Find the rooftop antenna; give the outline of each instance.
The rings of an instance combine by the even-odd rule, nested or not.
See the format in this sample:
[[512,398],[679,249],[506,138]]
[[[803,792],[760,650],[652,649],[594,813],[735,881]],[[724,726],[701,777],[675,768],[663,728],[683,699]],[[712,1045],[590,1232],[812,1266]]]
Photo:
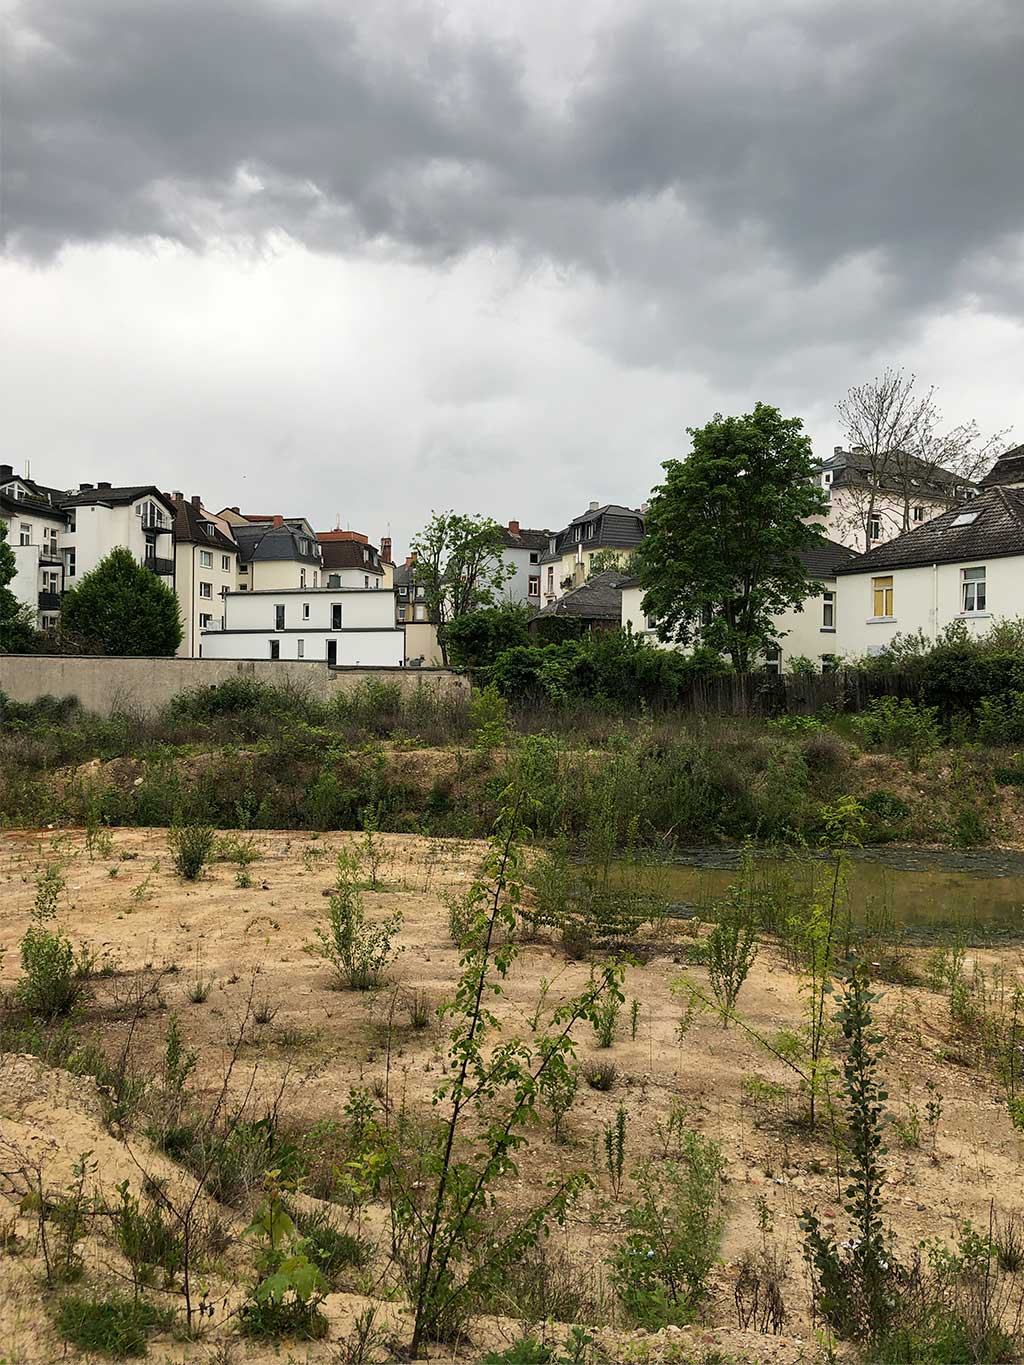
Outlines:
[[336,513],[336,521],[335,530],[341,530],[340,521],[340,513]]

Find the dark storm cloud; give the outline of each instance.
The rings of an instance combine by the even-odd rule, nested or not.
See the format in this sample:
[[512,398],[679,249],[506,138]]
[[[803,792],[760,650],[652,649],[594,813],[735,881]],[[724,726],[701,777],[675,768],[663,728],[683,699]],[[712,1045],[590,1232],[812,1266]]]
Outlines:
[[[898,4],[744,0],[621,7],[624,18],[582,39],[561,83],[539,93],[529,74],[532,43],[543,41],[526,16],[516,45],[490,40],[480,23],[456,24],[437,6],[392,7],[394,22],[382,27],[375,6],[326,6],[254,0],[24,0],[15,17],[6,96],[4,187],[8,246],[44,258],[66,243],[160,236],[195,246],[223,237],[254,238],[279,229],[321,250],[383,249],[443,260],[485,244],[505,245],[634,290],[635,313],[594,320],[595,331],[638,360],[685,335],[692,347],[748,319],[750,336],[800,337],[828,331],[840,311],[852,330],[884,327],[884,316],[929,311],[972,287],[999,305],[998,273],[990,265],[1021,226],[1024,192],[1020,73],[1024,66],[1024,6],[1017,0],[905,0]],[[863,306],[864,279],[847,263],[865,257],[888,287],[870,309]],[[753,319],[746,284],[784,294]]]

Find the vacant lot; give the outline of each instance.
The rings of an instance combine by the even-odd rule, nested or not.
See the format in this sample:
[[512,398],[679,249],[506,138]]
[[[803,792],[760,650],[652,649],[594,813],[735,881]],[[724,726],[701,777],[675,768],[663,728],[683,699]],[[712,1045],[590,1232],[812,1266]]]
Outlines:
[[[381,834],[360,869],[366,918],[376,923],[400,912],[399,955],[377,991],[338,990],[328,963],[306,951],[328,906],[338,853],[366,836],[261,831],[189,883],[174,873],[165,830],[96,831],[16,831],[0,835],[0,942],[7,1050],[0,1059],[0,1349],[18,1365],[64,1358],[55,1316],[71,1289],[52,1269],[48,1289],[40,1223],[51,1260],[67,1242],[67,1200],[81,1210],[73,1293],[136,1292],[114,1218],[120,1182],[142,1197],[159,1181],[176,1207],[191,1196],[195,1172],[154,1143],[146,1088],[167,1090],[167,1039],[173,1017],[196,1066],[183,1083],[188,1106],[251,1124],[271,1115],[275,1136],[267,1160],[290,1161],[289,1205],[307,1213],[326,1208],[332,1228],[355,1239],[347,1263],[331,1266],[325,1340],[278,1345],[238,1338],[238,1309],[256,1275],[257,1235],[245,1231],[266,1194],[262,1170],[247,1171],[221,1199],[202,1193],[206,1222],[217,1221],[196,1274],[209,1306],[199,1341],[183,1340],[180,1273],[155,1270],[142,1285],[143,1295],[176,1319],[151,1329],[150,1356],[158,1361],[388,1360],[409,1333],[407,1299],[391,1258],[392,1230],[380,1192],[354,1194],[345,1175],[352,1089],[425,1130],[439,1112],[431,1098],[446,1074],[451,1016],[435,1012],[451,996],[461,969],[448,918],[478,872],[484,844]],[[808,1360],[816,1350],[797,1216],[808,1207],[840,1235],[846,1228],[833,1128],[826,1117],[810,1132],[798,1076],[778,1055],[807,1019],[805,980],[790,950],[764,936],[729,1028],[711,1011],[687,1015],[677,983],[683,974],[705,992],[709,973],[697,960],[703,928],[668,920],[633,931],[612,1047],[601,1048],[588,1022],[574,1028],[579,1062],[615,1076],[604,1091],[582,1080],[556,1140],[550,1111],[540,1103],[513,1173],[497,1182],[494,1217],[501,1225],[539,1202],[552,1176],[583,1168],[592,1179],[550,1237],[476,1307],[462,1341],[429,1348],[440,1359],[478,1360],[529,1330],[561,1345],[573,1320],[591,1327],[603,1360],[636,1360]],[[1010,1222],[1021,1205],[1021,1138],[1010,1122],[1003,1083],[984,1066],[962,1009],[951,1010],[948,982],[956,977],[981,1011],[1011,1007],[1019,951],[965,949],[954,961],[902,950],[895,975],[915,984],[883,984],[876,1008],[890,1112],[884,1210],[904,1257],[925,1237],[951,1245],[965,1218],[982,1230]],[[716,1140],[726,1161],[721,1189],[725,1233],[699,1322],[645,1333],[625,1318],[606,1263],[622,1241],[638,1163],[672,1161],[684,1128]],[[31,1027],[13,1002],[22,940],[46,868],[59,868],[58,921],[76,945],[87,944],[92,961],[73,1020],[77,1054],[55,1028]],[[562,1001],[587,988],[596,954],[573,961],[555,932],[542,930],[520,946],[495,1009],[502,1039],[530,1036]],[[742,1257],[765,1247],[781,1269],[785,1316],[778,1336],[741,1332],[734,1298]],[[80,1058],[87,1041],[138,1081],[137,1095],[112,1110],[109,1080]],[[372,1304],[380,1304],[367,1354],[358,1356],[353,1324]],[[61,1196],[63,1213],[46,1223],[38,1207]],[[564,1326],[538,1326],[545,1305]],[[51,1069],[26,1051],[67,1063]]]

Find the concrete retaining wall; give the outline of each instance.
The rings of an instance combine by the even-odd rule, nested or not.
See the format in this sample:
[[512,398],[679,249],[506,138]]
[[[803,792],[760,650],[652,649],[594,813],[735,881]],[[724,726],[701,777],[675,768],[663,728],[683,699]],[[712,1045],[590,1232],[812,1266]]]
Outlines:
[[427,687],[445,698],[469,694],[470,686],[467,676],[441,669],[373,668],[328,668],[323,662],[216,660],[212,659],[79,657],[0,655],[0,691],[16,702],[30,703],[45,695],[60,697],[75,696],[86,710],[105,716],[122,709],[137,709],[145,713],[158,710],[179,692],[240,677],[254,678],[262,683],[303,688],[314,698],[325,701],[356,688],[369,680],[398,685],[405,696]]

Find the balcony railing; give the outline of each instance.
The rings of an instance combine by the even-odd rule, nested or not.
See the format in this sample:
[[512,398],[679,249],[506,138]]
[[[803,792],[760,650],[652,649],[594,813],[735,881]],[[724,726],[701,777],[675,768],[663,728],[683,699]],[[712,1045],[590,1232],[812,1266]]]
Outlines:
[[59,611],[61,602],[61,593],[54,591],[48,591],[44,590],[39,592],[38,597],[38,610],[48,612]]
[[174,572],[174,561],[168,558],[156,557],[146,557],[145,565],[156,574],[160,576],[172,576]]

